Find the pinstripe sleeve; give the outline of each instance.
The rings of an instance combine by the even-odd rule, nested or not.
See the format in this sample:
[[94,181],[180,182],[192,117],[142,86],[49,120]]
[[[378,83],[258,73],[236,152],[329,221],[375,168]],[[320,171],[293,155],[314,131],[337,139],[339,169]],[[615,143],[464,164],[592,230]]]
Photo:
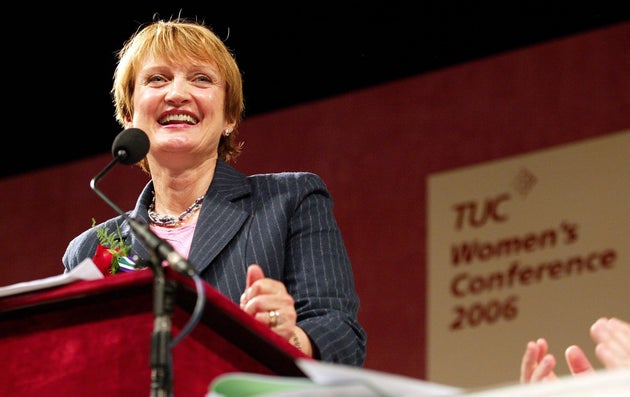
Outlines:
[[337,223],[333,213],[333,201],[323,181],[317,175],[309,173],[299,173],[292,182],[298,185],[288,190],[300,191],[295,209],[289,221],[285,274],[287,287],[295,299],[299,326],[304,329],[311,339],[321,360],[359,366],[363,365],[366,352],[366,335],[358,320],[357,315],[360,301],[355,289],[351,264]]

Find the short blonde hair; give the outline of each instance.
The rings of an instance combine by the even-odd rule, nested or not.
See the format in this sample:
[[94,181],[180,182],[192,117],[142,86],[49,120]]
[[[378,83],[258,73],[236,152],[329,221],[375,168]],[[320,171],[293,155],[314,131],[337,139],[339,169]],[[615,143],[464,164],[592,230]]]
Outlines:
[[[215,63],[225,83],[224,117],[235,124],[234,131],[227,137],[222,135],[218,149],[219,158],[226,161],[233,161],[241,152],[243,146],[236,141],[237,129],[244,111],[244,102],[241,73],[232,53],[218,36],[208,27],[199,22],[179,18],[171,20],[158,20],[139,28],[123,46],[118,53],[118,61],[114,75],[112,91],[115,108],[115,118],[123,127],[133,114],[133,97],[135,81],[140,63],[148,57],[163,58],[172,61],[179,59],[210,61]],[[145,171],[149,172],[145,159],[139,164]]]

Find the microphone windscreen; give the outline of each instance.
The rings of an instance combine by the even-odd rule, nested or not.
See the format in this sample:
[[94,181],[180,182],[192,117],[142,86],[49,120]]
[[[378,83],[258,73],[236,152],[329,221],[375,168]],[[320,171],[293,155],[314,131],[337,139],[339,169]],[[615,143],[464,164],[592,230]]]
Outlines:
[[122,131],[115,137],[112,147],[112,155],[121,163],[127,165],[135,164],[144,158],[149,151],[150,143],[148,137],[145,132],[137,128],[130,128]]

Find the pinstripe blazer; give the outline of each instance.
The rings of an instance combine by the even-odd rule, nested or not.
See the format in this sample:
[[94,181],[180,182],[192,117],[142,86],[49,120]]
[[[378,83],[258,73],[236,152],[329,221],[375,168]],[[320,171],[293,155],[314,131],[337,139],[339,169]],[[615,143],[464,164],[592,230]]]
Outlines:
[[[247,265],[255,263],[259,264],[267,277],[283,281],[288,291],[294,297],[298,324],[309,336],[319,359],[348,365],[363,366],[366,352],[366,335],[357,318],[359,304],[350,261],[334,216],[332,199],[323,181],[315,174],[304,172],[291,172],[246,176],[219,159],[213,180],[205,196],[199,215],[188,260],[206,281],[237,304],[245,287]],[[62,259],[66,272],[78,265],[83,259],[93,256],[98,243],[95,227],[85,231],[70,242]],[[140,240],[132,233],[129,224],[119,215],[96,226],[115,232],[117,222],[127,244],[131,244],[133,253],[140,258],[149,259],[150,253]],[[150,180],[143,190],[133,210],[127,213],[130,217],[148,223],[147,209],[152,199],[153,184]]]

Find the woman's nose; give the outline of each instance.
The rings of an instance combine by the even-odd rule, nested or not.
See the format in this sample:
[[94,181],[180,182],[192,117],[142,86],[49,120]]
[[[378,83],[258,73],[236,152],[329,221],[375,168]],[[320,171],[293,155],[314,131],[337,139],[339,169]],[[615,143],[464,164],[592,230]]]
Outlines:
[[190,95],[187,85],[185,80],[175,78],[172,80],[166,95],[166,101],[170,103],[177,104],[185,102],[189,99]]

